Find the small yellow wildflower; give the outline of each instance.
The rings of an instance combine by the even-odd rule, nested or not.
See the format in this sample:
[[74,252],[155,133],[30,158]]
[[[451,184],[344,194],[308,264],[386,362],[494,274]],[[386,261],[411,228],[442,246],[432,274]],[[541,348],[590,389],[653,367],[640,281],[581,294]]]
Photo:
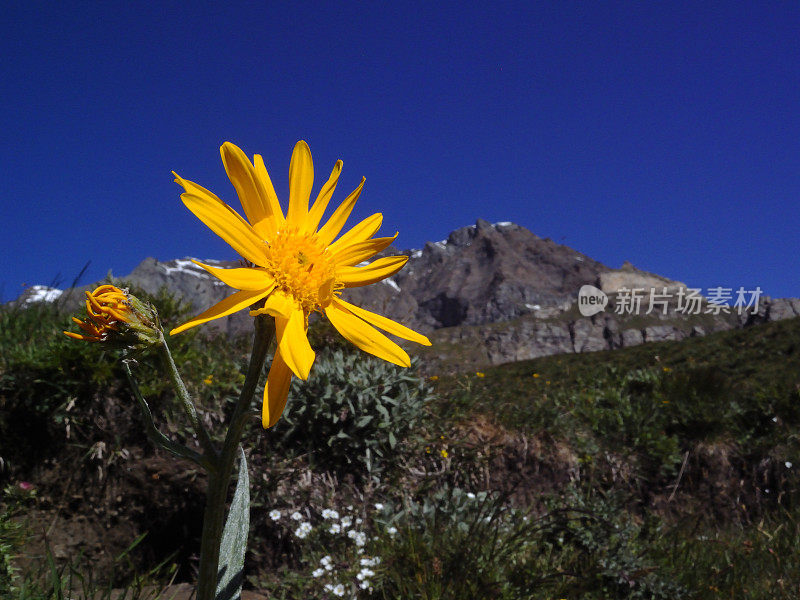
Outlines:
[[400,270],[408,260],[407,256],[383,257],[361,266],[364,262],[389,246],[397,236],[374,238],[382,222],[382,214],[375,213],[339,236],[362,190],[364,179],[320,228],[321,222],[338,182],[343,161],[337,162],[312,206],[308,206],[315,176],[312,159],[307,143],[300,140],[294,148],[289,169],[289,199],[287,213],[283,211],[262,157],[256,154],[253,162],[235,145],[225,141],[220,150],[226,172],[237,193],[247,220],[210,191],[173,173],[185,192],[180,196],[186,207],[251,264],[242,268],[225,269],[194,262],[227,285],[239,290],[186,323],[172,330],[173,334],[261,303],[250,315],[267,314],[275,318],[277,345],[265,388],[262,410],[263,428],[273,427],[284,410],[292,376],[306,380],[316,356],[307,339],[308,318],[313,311],[324,312],[331,323],[346,339],[364,351],[398,365],[408,367],[411,362],[406,351],[376,329],[425,345],[431,345],[426,337],[387,318],[344,301],[340,297],[342,289],[365,286],[383,280]]
[[210,375],[203,380],[204,384],[209,385],[211,385],[213,382],[213,375]]
[[550,380],[546,380],[545,384],[548,385],[552,384],[551,383]]
[[537,373],[533,373],[532,377],[534,378],[538,378],[541,376]]
[[72,321],[83,330],[84,334],[66,331],[66,335],[75,339],[93,342],[105,341],[108,337],[109,333],[118,331],[119,322],[129,322],[131,317],[131,311],[124,291],[112,285],[103,285],[90,292],[86,291],[86,310],[88,317],[85,321],[72,316]]
[[439,377],[437,375],[433,375],[429,378],[430,380],[431,381],[438,381]]
[[481,372],[476,372],[476,376],[479,378],[483,378],[485,377],[485,373]]
[[448,453],[446,449],[441,449],[440,452],[439,452],[442,458],[446,458],[448,457]]
[[663,372],[668,373],[672,371],[673,370],[669,367],[666,367],[666,366],[662,368]]
[[113,342],[129,347],[136,347],[158,343],[161,334],[155,309],[127,292],[112,285],[105,284],[100,286],[91,292],[85,292],[87,318],[82,320],[72,316],[72,321],[80,327],[82,333],[63,331],[64,334],[74,339],[92,342]]

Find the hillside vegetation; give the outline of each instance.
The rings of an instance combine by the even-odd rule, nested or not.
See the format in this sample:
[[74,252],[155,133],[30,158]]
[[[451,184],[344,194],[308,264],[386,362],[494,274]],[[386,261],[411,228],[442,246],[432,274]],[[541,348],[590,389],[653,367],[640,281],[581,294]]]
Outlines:
[[[370,358],[342,343],[324,323],[315,324],[311,340],[320,351],[308,382],[294,382],[285,416],[273,430],[262,431],[255,417],[246,439],[253,499],[246,588],[275,598],[384,598],[632,598],[796,598],[800,593],[800,502],[797,471],[800,467],[800,318],[702,337],[604,352],[554,356],[457,375],[419,376],[415,368],[404,370]],[[197,560],[204,485],[202,473],[149,445],[116,354],[96,345],[75,343],[59,333],[70,323],[54,304],[0,309],[0,598],[60,598],[71,588],[73,597],[110,597],[111,588],[121,588],[128,598],[147,598],[147,584],[192,581]],[[175,358],[209,425],[218,432],[242,381],[250,342],[190,333],[170,340]],[[135,368],[162,432],[191,444],[191,433],[153,357],[139,356]],[[185,319],[187,308],[165,293],[154,298],[167,328]]]

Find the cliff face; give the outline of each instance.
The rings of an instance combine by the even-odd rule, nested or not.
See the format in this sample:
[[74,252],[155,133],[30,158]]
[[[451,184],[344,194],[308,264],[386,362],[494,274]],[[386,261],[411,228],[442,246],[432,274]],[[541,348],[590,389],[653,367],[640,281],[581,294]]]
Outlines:
[[[696,313],[681,311],[677,303],[678,292],[686,288],[685,284],[638,270],[628,263],[614,270],[568,247],[537,236],[521,226],[510,223],[491,224],[479,219],[476,224],[453,231],[446,240],[427,244],[420,250],[388,250],[385,254],[404,254],[410,257],[407,266],[394,277],[374,285],[344,291],[344,298],[397,320],[429,335],[435,345],[424,352],[432,369],[453,363],[463,370],[557,353],[595,351],[656,341],[671,340],[800,315],[800,300],[759,298],[758,311],[740,315],[735,309],[716,311],[704,301]],[[229,295],[232,290],[186,259],[161,262],[149,257],[123,279],[155,294],[163,285],[201,310]],[[584,284],[593,286],[610,298],[605,310],[587,318],[578,312],[577,294]],[[649,308],[646,298],[637,312],[626,310],[625,290],[642,289],[646,297],[651,288],[670,297],[666,305]],[[244,311],[206,325],[221,333],[234,334],[251,330],[251,318]],[[233,267],[237,262],[204,261],[218,266]]]

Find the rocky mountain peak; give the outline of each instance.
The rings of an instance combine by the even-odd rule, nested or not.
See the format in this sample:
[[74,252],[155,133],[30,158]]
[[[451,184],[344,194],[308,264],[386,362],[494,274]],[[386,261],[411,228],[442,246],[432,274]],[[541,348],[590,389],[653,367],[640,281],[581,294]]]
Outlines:
[[[607,267],[582,254],[548,239],[542,239],[523,227],[506,222],[492,224],[480,219],[475,224],[455,230],[444,241],[427,243],[423,249],[406,252],[410,257],[409,264],[394,279],[398,295],[411,296],[402,304],[416,303],[415,316],[419,324],[433,328],[480,324],[511,319],[541,307],[559,305],[572,298],[583,284],[597,282],[599,273],[609,271]],[[358,290],[361,299],[371,303],[370,289]]]

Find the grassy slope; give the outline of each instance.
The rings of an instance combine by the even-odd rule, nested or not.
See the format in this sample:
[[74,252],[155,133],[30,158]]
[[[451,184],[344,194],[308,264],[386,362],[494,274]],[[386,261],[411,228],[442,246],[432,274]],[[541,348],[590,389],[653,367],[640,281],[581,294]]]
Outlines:
[[485,377],[467,376],[441,376],[437,387],[442,395],[448,397],[463,395],[464,386],[468,381],[470,409],[496,414],[501,406],[501,420],[510,411],[505,423],[513,428],[544,427],[548,424],[518,418],[518,412],[524,412],[547,396],[570,392],[608,380],[610,374],[646,369],[653,369],[671,377],[706,372],[726,397],[741,400],[768,392],[776,397],[793,392],[800,383],[800,318],[770,323],[751,328],[722,332],[678,342],[653,343],[610,351],[549,356],[482,369]]
[[[533,492],[553,495],[547,502],[581,503],[588,510],[615,520],[626,507],[633,514],[625,552],[607,556],[612,544],[606,540],[599,549],[582,543],[555,544],[543,567],[570,570],[578,574],[556,582],[541,597],[628,597],[626,583],[617,595],[596,596],[596,582],[579,574],[597,572],[602,561],[612,561],[609,573],[624,573],[638,580],[651,572],[691,590],[689,597],[795,598],[800,585],[800,561],[795,557],[800,538],[797,481],[787,462],[800,466],[798,445],[800,362],[800,318],[678,342],[651,344],[615,351],[549,357],[484,369],[483,375],[442,376],[435,382],[440,396],[431,407],[427,442],[402,459],[413,465],[414,452],[448,470],[443,480],[480,483],[469,475],[478,471],[489,456],[464,431],[475,422],[487,422],[504,439],[497,443],[492,482],[529,475],[525,469],[534,462]],[[0,314],[4,319],[0,342],[0,388],[2,404],[0,454],[9,458],[19,477],[31,474],[30,450],[36,443],[57,453],[64,443],[47,446],[63,432],[64,406],[75,396],[79,410],[95,411],[97,394],[119,385],[117,373],[99,348],[76,345],[58,336],[66,321],[56,315]],[[235,390],[238,373],[232,351],[212,353],[200,338],[185,338],[175,350],[189,380],[197,382],[199,395],[211,405]],[[92,411],[73,416],[73,447],[76,433],[86,434],[88,447],[96,433]],[[156,378],[145,383],[160,410],[170,410],[169,396]],[[110,448],[131,446],[136,436],[113,429],[103,438]],[[33,417],[41,420],[40,440],[31,440],[17,425]],[[624,562],[641,555],[651,571],[627,573]],[[383,550],[398,564],[408,553],[391,540]],[[432,540],[435,558],[452,550]],[[131,429],[139,422],[127,415],[116,421]],[[543,479],[566,472],[548,488]],[[329,331],[315,331],[318,341],[327,342]],[[532,537],[536,549],[553,540]],[[577,530],[576,541],[585,539],[589,530]],[[175,320],[183,310],[174,306],[169,311]],[[213,385],[199,384],[212,373]],[[77,462],[70,470],[86,468]],[[446,447],[450,456],[439,459]],[[257,530],[252,545],[260,543]]]

